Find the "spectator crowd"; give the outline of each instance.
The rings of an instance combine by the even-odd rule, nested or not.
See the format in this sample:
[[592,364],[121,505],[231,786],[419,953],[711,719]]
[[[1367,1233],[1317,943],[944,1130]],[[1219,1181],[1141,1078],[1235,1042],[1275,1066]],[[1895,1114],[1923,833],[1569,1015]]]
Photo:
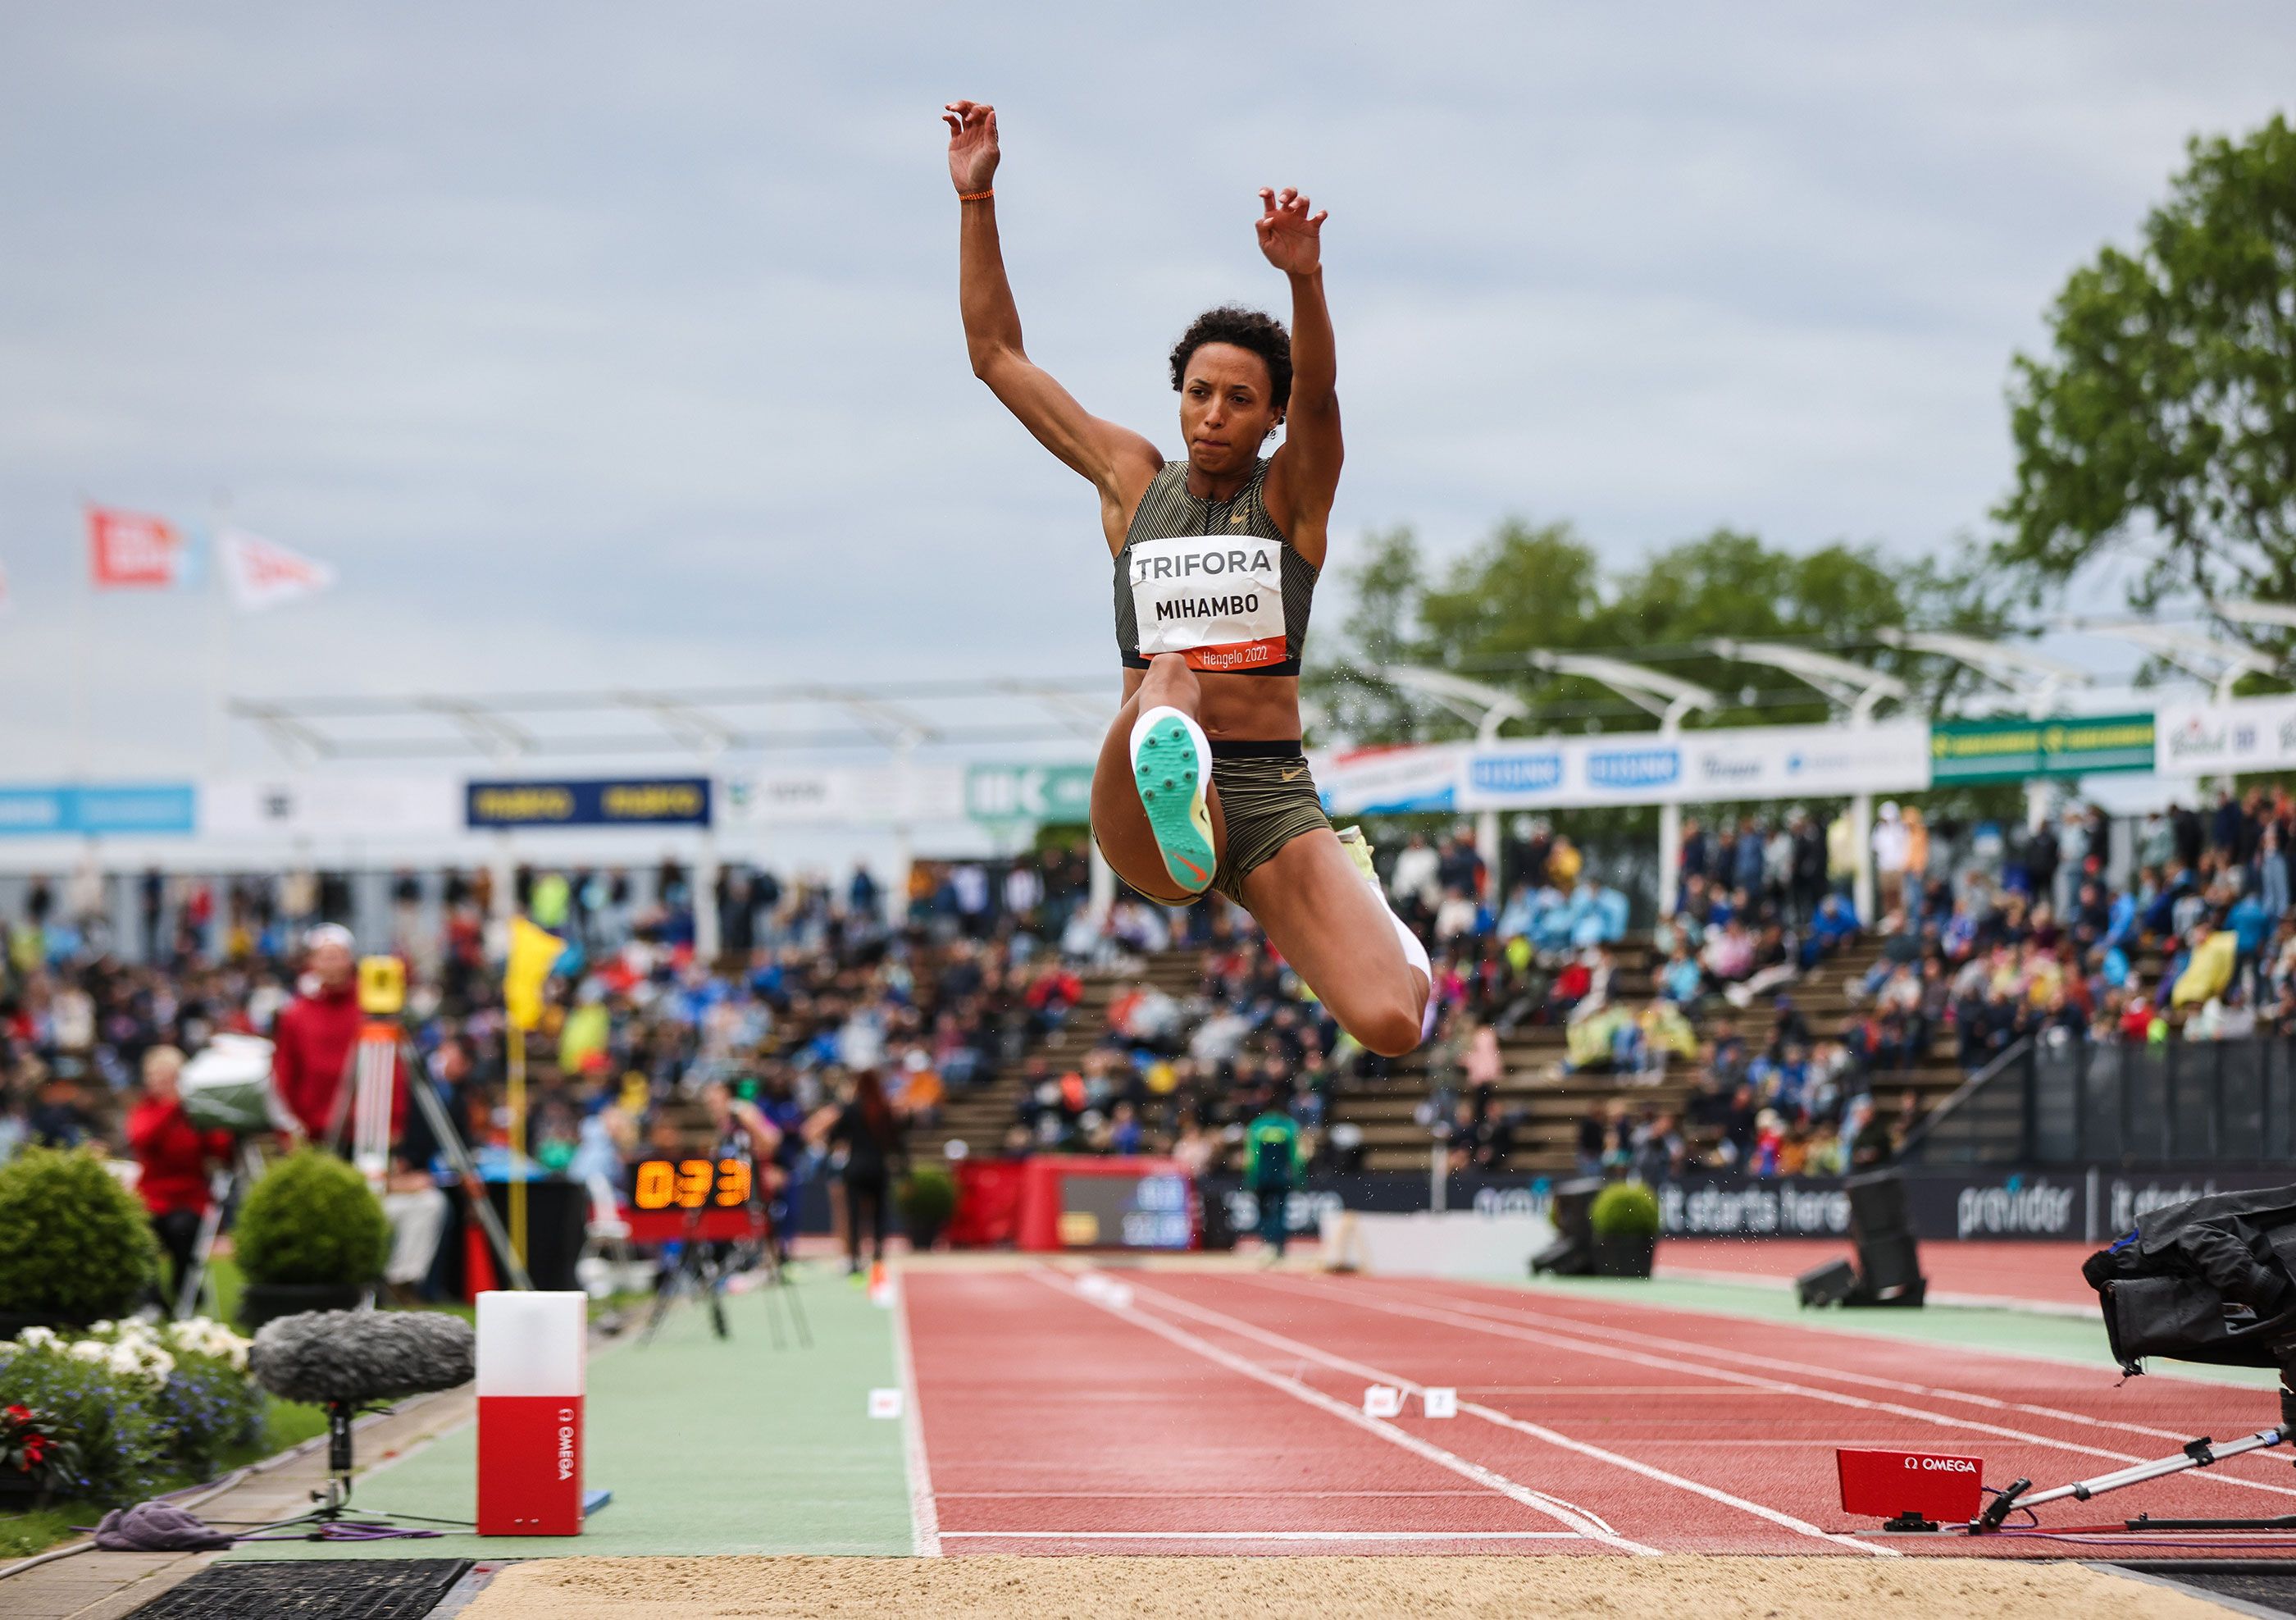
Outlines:
[[[1603,1073],[1617,1080],[1577,1129],[1581,1167],[1659,1176],[1702,1164],[1768,1174],[1830,1173],[1886,1160],[1919,1116],[1898,1077],[1953,1059],[1971,1073],[2021,1041],[2220,1040],[2296,1030],[2296,800],[2261,787],[2120,824],[2079,803],[2031,829],[1928,823],[1915,805],[1882,804],[1871,831],[1878,916],[1868,925],[1849,902],[1848,819],[1749,815],[1685,823],[1675,913],[1635,938],[1625,890],[1599,881],[1585,851],[1542,822],[1518,825],[1497,897],[1470,828],[1407,835],[1384,851],[1382,879],[1396,909],[1429,945],[1434,977],[1421,1054],[1398,1065],[1357,1048],[1236,908],[1219,899],[1173,911],[1128,896],[1095,913],[1080,851],[1057,849],[1016,860],[915,862],[899,896],[859,868],[842,882],[729,868],[699,903],[716,906],[722,956],[697,960],[694,889],[685,869],[519,871],[515,907],[565,940],[539,1042],[529,1150],[547,1169],[609,1182],[676,1110],[708,1094],[754,1112],[791,1198],[849,1152],[823,1128],[866,1073],[906,1124],[931,1129],[954,1098],[1017,1075],[1002,1134],[974,1151],[1172,1153],[1199,1170],[1226,1162],[1246,1122],[1271,1106],[1292,1116],[1320,1164],[1360,1163],[1362,1133],[1334,1119],[1349,1087],[1412,1086],[1420,1122],[1461,1168],[1510,1169],[1526,1119],[1504,1043],[1544,1025],[1562,1032],[1547,1077]],[[347,937],[311,932],[345,909],[346,885],[321,877],[134,879],[140,937],[116,941],[86,874],[30,884],[7,925],[0,992],[0,1157],[23,1144],[102,1140],[145,1162],[145,1196],[172,1254],[205,1204],[205,1167],[228,1145],[187,1125],[176,1090],[184,1060],[226,1033],[274,1038],[286,1129],[322,1139],[334,1129],[350,1025]],[[418,1073],[483,1161],[509,1151],[496,899],[488,873],[403,873],[390,885],[392,948],[410,966],[409,1030]],[[1818,1030],[1796,1005],[1797,980],[1864,937],[1880,952],[1852,983],[1849,1017]],[[401,1103],[401,1172],[427,1176],[437,1147]],[[1679,1109],[1635,1093],[1676,1065],[1693,1075]],[[1115,982],[1088,1029],[1070,1029],[1095,971]],[[1144,966],[1175,947],[1190,953],[1184,975]]]

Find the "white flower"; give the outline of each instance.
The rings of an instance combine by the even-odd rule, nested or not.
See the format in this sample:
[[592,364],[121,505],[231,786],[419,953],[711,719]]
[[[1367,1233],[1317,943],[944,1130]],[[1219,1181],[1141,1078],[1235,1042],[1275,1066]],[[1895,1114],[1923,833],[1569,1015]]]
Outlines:
[[94,1340],[79,1340],[66,1347],[66,1353],[76,1359],[96,1362],[108,1361],[112,1356],[112,1347]]
[[24,1328],[19,1334],[16,1342],[20,1347],[29,1350],[45,1349],[57,1345],[61,1342],[58,1335],[49,1328],[36,1325]]
[[169,1325],[165,1330],[161,1343],[171,1350],[205,1354],[226,1360],[236,1369],[244,1369],[250,1341],[238,1336],[225,1325],[206,1318],[194,1318]]
[[141,1377],[163,1383],[174,1369],[174,1360],[162,1350],[141,1351],[132,1346],[123,1345],[111,1348],[109,1363],[113,1371],[121,1375]]
[[92,1323],[89,1331],[92,1335],[100,1338],[110,1335],[115,1328],[115,1323],[108,1319]]

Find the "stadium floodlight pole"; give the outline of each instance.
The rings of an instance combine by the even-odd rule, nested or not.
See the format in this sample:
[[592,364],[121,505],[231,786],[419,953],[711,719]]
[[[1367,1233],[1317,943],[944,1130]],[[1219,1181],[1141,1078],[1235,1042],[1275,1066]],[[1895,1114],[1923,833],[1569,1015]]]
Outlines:
[[[1902,679],[1827,654],[1790,645],[1718,637],[1708,643],[1718,655],[1733,661],[1771,667],[1792,674],[1847,711],[1849,728],[1859,730],[1871,726],[1874,709],[1886,699],[1906,703],[1911,693]],[[1872,840],[1873,794],[1869,790],[1851,795],[1850,821],[1853,847],[1853,906],[1862,926],[1873,917],[1874,885]]]
[[[2063,690],[2089,685],[2089,675],[2078,668],[2018,644],[1943,631],[1885,629],[1875,630],[1876,640],[1902,650],[1926,653],[1964,664],[2016,695],[2030,719],[2045,719],[2055,711]],[[2045,778],[2033,777],[2027,784],[2027,826],[2037,828],[2047,818],[2048,788]]]
[[[1533,652],[1527,656],[1532,666],[1554,674],[1587,678],[1606,686],[1659,719],[1660,736],[1670,740],[1679,735],[1682,721],[1693,710],[1718,711],[1723,704],[1718,693],[1680,678],[1621,660],[1596,654]],[[1681,810],[1678,802],[1669,800],[1660,803],[1658,913],[1662,919],[1673,916],[1677,909],[1679,872]]]
[[[1485,747],[1495,742],[1506,720],[1529,718],[1529,710],[1519,697],[1498,687],[1440,670],[1406,665],[1390,668],[1383,673],[1390,683],[1428,699],[1476,726],[1476,744]],[[1488,891],[1494,914],[1505,904],[1505,877],[1499,811],[1487,809],[1478,815],[1477,841],[1489,876]]]

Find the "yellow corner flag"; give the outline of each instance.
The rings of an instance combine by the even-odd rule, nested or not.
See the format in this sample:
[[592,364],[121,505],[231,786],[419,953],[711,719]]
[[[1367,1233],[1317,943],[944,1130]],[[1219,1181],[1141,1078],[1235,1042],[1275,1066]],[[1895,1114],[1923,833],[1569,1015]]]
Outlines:
[[505,1007],[511,1023],[521,1031],[530,1031],[538,1024],[542,1012],[542,994],[551,969],[565,950],[565,942],[521,917],[514,917],[512,923],[512,934],[504,983]]

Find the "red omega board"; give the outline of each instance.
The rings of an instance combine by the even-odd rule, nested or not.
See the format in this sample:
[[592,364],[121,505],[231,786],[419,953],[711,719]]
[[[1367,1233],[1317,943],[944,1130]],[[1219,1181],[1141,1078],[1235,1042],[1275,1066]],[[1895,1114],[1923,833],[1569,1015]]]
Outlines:
[[1893,1518],[1907,1512],[1940,1524],[1965,1522],[1978,1516],[1982,1501],[1980,1459],[1948,1454],[1845,1449],[1837,1451],[1842,1509],[1854,1515]]

